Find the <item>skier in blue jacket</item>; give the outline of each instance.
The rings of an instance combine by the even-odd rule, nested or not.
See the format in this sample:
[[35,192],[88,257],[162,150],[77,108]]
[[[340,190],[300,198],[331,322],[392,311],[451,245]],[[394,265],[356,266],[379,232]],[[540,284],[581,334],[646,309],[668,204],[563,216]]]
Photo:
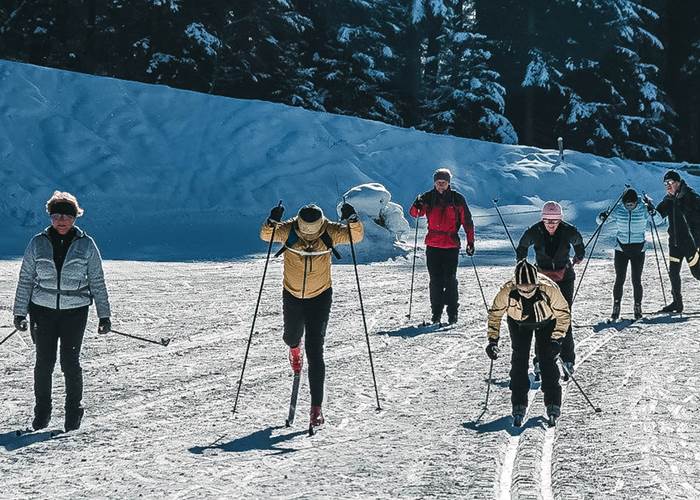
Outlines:
[[627,189],[623,195],[622,204],[618,204],[612,211],[601,212],[598,217],[600,222],[609,219],[616,231],[617,244],[614,257],[615,279],[613,290],[613,297],[614,301],[611,317],[614,320],[619,318],[623,288],[626,278],[628,263],[631,263],[631,272],[634,300],[634,316],[636,320],[642,317],[642,306],[643,290],[641,279],[645,258],[645,233],[650,214],[634,189]]

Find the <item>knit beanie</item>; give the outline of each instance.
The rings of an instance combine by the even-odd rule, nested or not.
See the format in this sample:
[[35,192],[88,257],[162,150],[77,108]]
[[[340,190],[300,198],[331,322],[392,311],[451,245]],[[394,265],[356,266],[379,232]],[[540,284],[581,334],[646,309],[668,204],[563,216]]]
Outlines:
[[433,175],[434,182],[438,180],[443,180],[449,182],[447,183],[451,182],[451,173],[449,169],[445,168],[438,168],[434,173],[434,177]]
[[671,180],[679,182],[681,181],[681,178],[677,171],[673,170],[668,170],[665,174],[663,179],[664,181]]
[[307,235],[314,235],[319,232],[325,220],[324,215],[321,208],[314,204],[309,204],[301,208],[298,213],[297,222],[300,231]]
[[541,216],[542,219],[561,220],[563,215],[563,211],[561,206],[558,202],[554,201],[547,201],[543,206]]
[[538,279],[537,270],[535,266],[529,263],[526,259],[522,259],[516,264],[515,271],[515,281],[516,285],[529,285],[538,284],[539,280]]
[[623,193],[622,202],[625,203],[636,203],[638,200],[638,196],[637,192],[633,189],[629,188],[631,189],[626,190],[624,194]]

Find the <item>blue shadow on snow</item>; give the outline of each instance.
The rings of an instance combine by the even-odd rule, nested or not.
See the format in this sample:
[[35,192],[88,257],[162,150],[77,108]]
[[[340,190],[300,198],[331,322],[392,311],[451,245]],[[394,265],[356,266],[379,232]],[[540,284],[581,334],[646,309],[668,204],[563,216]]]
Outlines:
[[512,423],[513,421],[512,416],[503,416],[489,422],[480,423],[480,418],[473,421],[467,422],[462,424],[465,429],[472,430],[479,434],[505,431],[512,436],[516,436],[522,433],[529,428],[542,427],[546,426],[547,421],[543,416],[531,417],[519,428],[513,427]]
[[207,450],[220,450],[226,452],[244,452],[256,450],[268,450],[275,451],[274,455],[289,453],[297,450],[293,448],[276,447],[279,444],[299,436],[306,435],[307,431],[303,430],[276,436],[272,436],[273,431],[279,430],[285,428],[284,426],[268,427],[268,428],[254,432],[246,436],[224,443],[206,446],[195,446],[188,449],[192,454],[202,454]]
[[15,451],[33,444],[50,440],[55,437],[56,433],[61,431],[57,430],[55,431],[36,432],[20,435],[22,436],[17,436],[15,431],[10,431],[0,435],[0,447],[3,447],[7,451]]

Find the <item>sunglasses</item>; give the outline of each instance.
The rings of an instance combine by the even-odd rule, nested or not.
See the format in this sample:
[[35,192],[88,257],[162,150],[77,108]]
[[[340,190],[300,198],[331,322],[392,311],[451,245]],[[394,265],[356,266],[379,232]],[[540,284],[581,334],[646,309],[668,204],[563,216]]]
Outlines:
[[671,186],[675,181],[670,179],[668,180],[664,180],[663,182],[666,187]]
[[560,223],[560,220],[556,219],[542,219],[543,223],[547,225],[556,225]]
[[71,215],[65,214],[60,214],[56,213],[50,215],[50,219],[55,222],[63,220],[71,221],[75,220],[75,217]]

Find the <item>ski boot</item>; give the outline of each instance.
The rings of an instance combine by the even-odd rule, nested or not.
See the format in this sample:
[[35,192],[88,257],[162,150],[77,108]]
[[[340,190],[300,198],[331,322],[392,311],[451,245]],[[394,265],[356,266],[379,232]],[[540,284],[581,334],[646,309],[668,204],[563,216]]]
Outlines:
[[637,320],[641,319],[643,317],[641,303],[635,303],[634,306],[634,319]]
[[557,419],[561,416],[561,410],[559,405],[550,404],[546,406],[546,409],[548,417],[548,423],[549,427],[555,427]]
[[65,420],[65,431],[68,432],[79,429],[82,419],[84,415],[84,410],[81,406],[76,409],[66,409]]
[[539,361],[534,361],[533,363],[533,367],[534,381],[539,382],[541,379],[541,370],[540,366]]
[[35,409],[35,413],[34,418],[32,424],[32,429],[36,431],[47,427],[51,419],[51,410],[50,408],[47,410],[39,410]]
[[441,323],[442,312],[434,312],[432,315],[431,320],[431,324],[438,325]]
[[294,347],[290,347],[289,352],[289,359],[291,367],[294,373],[300,373],[303,365],[303,359],[302,346],[301,342],[298,346]]
[[613,322],[619,318],[620,314],[621,304],[621,300],[617,298],[614,302],[612,312],[610,318]]
[[527,409],[527,405],[514,405],[512,410],[513,422],[513,427],[520,427],[522,426],[525,415]]
[[310,414],[309,433],[310,436],[313,436],[316,430],[322,426],[325,422],[322,412],[321,406],[311,406]]
[[451,324],[456,324],[458,320],[458,314],[456,313],[452,314],[448,314],[448,324],[453,325]]
[[673,301],[669,304],[660,310],[660,312],[665,313],[669,313],[676,312],[681,313],[683,310],[683,304],[682,299],[680,295],[673,295]]

